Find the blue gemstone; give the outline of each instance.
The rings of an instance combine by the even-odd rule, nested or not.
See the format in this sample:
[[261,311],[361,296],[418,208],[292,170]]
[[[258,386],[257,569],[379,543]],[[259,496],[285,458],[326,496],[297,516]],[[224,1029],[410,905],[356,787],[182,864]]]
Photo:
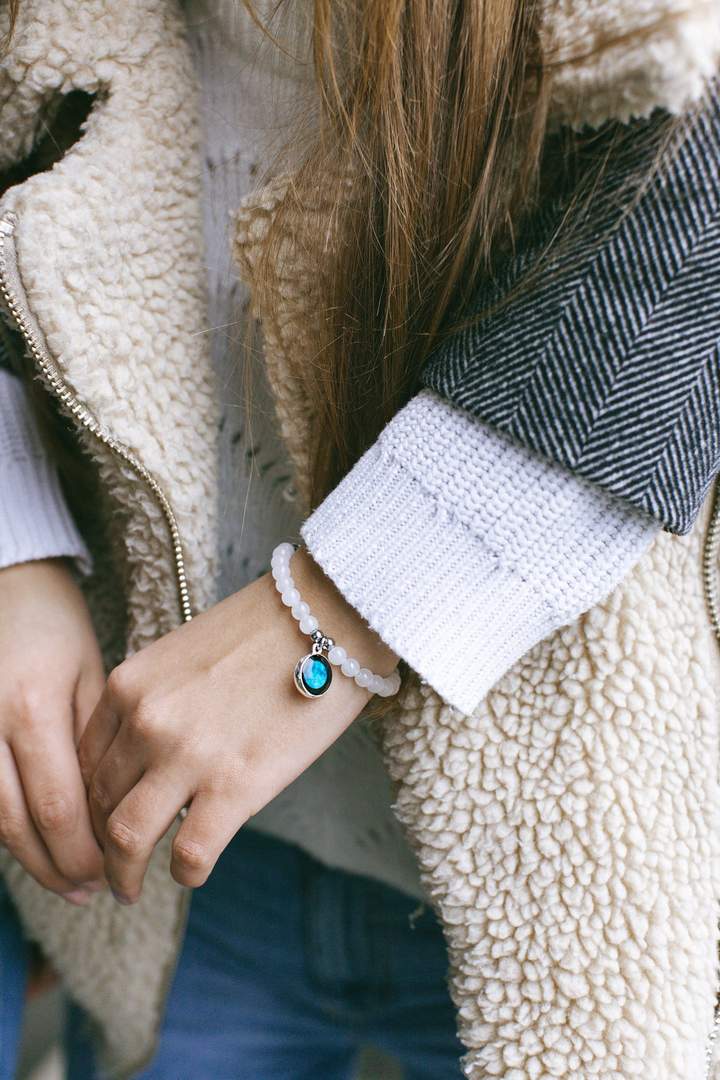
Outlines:
[[302,665],[301,676],[303,684],[311,694],[318,695],[324,692],[329,686],[332,676],[330,665],[324,656],[310,656]]

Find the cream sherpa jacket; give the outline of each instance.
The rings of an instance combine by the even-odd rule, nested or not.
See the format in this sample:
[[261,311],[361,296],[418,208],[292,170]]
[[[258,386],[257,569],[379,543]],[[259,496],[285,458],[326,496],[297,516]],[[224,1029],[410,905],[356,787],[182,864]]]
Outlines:
[[[717,774],[720,661],[702,597],[701,553],[705,515],[688,537],[662,533],[624,585],[576,624],[553,635],[516,664],[470,718],[452,710],[425,688],[411,684],[381,733],[387,766],[397,785],[396,812],[405,826],[448,937],[451,983],[469,1078],[702,1080],[713,1016],[720,861],[720,791]],[[214,394],[201,328],[205,311],[195,87],[176,0],[24,0],[12,48],[0,66],[0,171],[28,154],[42,118],[62,94],[79,89],[95,96],[82,137],[55,167],[10,188],[0,199],[0,292],[8,343],[25,351],[51,399],[70,420],[98,475],[108,547],[99,548],[88,596],[110,660],[120,639],[133,652],[213,601]],[[6,856],[0,862],[24,922],[100,1029],[106,1063],[116,1076],[130,1075],[150,1055],[190,896],[167,873],[169,836],[154,856],[140,904],[126,909],[99,895],[89,909],[74,909],[40,888]],[[577,124],[646,114],[658,105],[677,111],[697,96],[720,60],[720,14],[716,1],[547,0],[546,49],[588,57],[563,69],[555,84],[556,121]],[[278,303],[265,316],[267,359],[288,444],[302,473],[304,425],[312,419],[287,391],[282,365],[288,349],[302,347],[304,281],[299,260],[296,280],[279,282]],[[250,278],[273,206],[272,189],[238,214],[237,251],[240,266]],[[591,45],[609,30],[620,33],[618,45],[594,58]],[[636,43],[629,31],[651,25],[655,28]]]

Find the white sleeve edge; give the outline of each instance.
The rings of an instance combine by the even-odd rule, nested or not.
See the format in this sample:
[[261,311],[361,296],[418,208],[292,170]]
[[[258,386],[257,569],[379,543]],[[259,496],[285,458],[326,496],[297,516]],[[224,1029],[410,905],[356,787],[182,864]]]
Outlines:
[[90,574],[92,567],[91,555],[66,504],[55,465],[49,458],[43,444],[22,383],[8,372],[0,369],[0,568],[34,560],[57,557],[67,557],[75,560],[77,568],[82,574]]
[[[620,582],[659,531],[658,523],[585,481],[518,446],[430,393],[419,394],[387,427],[381,437],[305,523],[301,535],[313,558],[378,635],[447,701],[464,712],[472,711],[496,682],[532,646],[600,601]],[[422,425],[440,441],[449,430],[448,442],[439,448],[443,464],[442,486],[451,483],[455,471],[469,467],[480,490],[459,498],[456,485],[449,499],[438,484],[437,446],[429,456],[411,442]],[[548,529],[556,534],[554,543],[543,548]]]

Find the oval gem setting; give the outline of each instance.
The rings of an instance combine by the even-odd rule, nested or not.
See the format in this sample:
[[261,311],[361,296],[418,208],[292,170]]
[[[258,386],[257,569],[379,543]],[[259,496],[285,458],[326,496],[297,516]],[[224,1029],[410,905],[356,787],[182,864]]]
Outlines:
[[330,663],[325,656],[318,652],[301,657],[297,662],[294,673],[294,680],[297,688],[304,696],[311,697],[321,696],[329,689],[332,679],[332,671]]

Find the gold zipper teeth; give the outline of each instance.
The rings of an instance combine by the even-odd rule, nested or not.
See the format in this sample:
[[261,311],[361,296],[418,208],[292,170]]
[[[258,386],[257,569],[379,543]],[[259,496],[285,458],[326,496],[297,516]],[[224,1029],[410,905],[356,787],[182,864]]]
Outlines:
[[180,609],[183,621],[191,621],[193,614],[185,568],[184,553],[176,518],[168,499],[158,483],[141,461],[126,447],[102,430],[100,426],[84,405],[79,402],[58,372],[52,360],[37,340],[9,284],[6,265],[5,244],[14,231],[14,222],[6,217],[0,221],[0,292],[11,317],[32,355],[35,363],[49,389],[63,407],[77,422],[130,467],[152,492],[161,509],[170,533],[175,567]]
[[704,1080],[711,1080],[713,1063],[714,1047],[720,1032],[720,1004],[716,1003],[713,1024],[711,1031],[706,1044],[706,1051],[705,1055],[706,1065],[706,1071]]
[[716,636],[720,643],[720,600],[718,594],[718,561],[720,554],[720,490],[717,482],[714,490],[711,516],[704,544],[703,557],[703,573],[704,589],[709,619]]
[[[720,558],[720,481],[715,481],[711,513],[703,546],[703,556],[702,565],[704,592],[708,617],[717,640],[720,644],[720,599],[718,585],[718,565]],[[706,1070],[704,1080],[711,1080],[714,1048],[720,1033],[720,989],[716,996],[713,1023],[706,1045]]]

